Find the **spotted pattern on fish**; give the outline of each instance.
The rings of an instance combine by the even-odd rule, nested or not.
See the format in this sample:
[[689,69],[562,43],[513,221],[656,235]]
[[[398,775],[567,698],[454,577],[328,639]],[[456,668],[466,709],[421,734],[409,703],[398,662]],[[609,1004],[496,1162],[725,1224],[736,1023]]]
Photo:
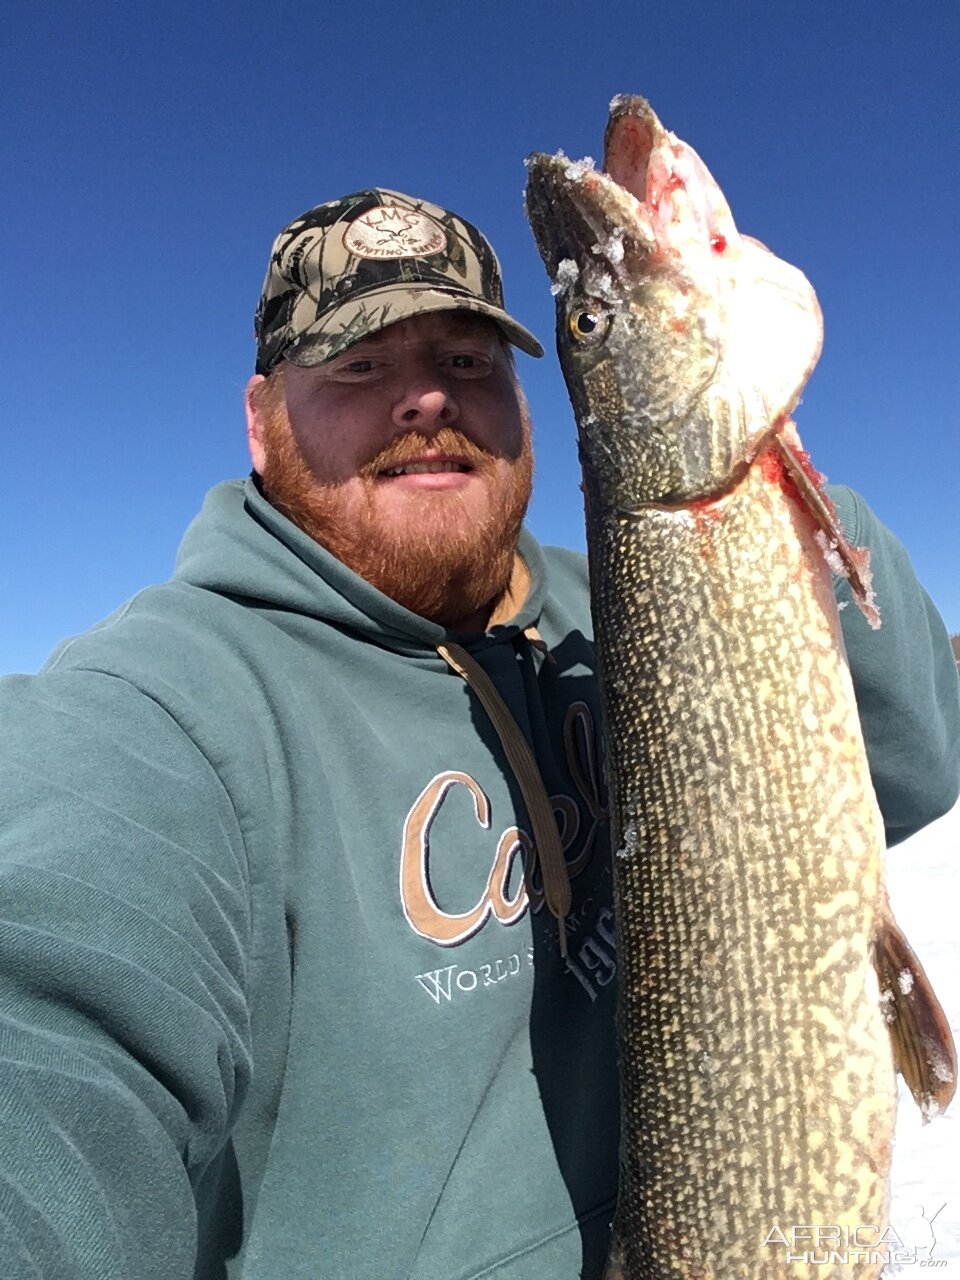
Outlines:
[[[642,1050],[621,1064],[624,1120],[620,1237],[629,1278],[777,1276],[777,1247],[762,1245],[776,1225],[886,1222],[886,1185],[895,1108],[894,1074],[870,956],[870,939],[884,903],[881,886],[882,824],[870,783],[827,570],[805,514],[756,468],[701,521],[683,511],[610,519],[598,533],[591,569],[598,600],[599,644],[615,695],[604,706],[612,768],[615,848],[630,834],[632,851],[616,860],[622,1029]],[[870,1271],[793,1265],[783,1275],[870,1275]]]

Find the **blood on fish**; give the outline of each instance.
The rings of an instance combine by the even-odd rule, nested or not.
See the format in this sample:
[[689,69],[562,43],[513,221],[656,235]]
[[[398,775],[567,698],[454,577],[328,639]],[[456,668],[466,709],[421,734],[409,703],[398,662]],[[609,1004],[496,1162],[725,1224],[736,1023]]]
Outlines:
[[691,501],[688,505],[688,509],[698,523],[703,522],[704,527],[721,519],[723,515],[723,510],[717,499],[712,497]]
[[[772,448],[768,448],[759,456],[758,461],[765,479],[781,488],[783,492],[802,505],[807,506],[798,491],[794,480],[787,469],[779,452]],[[813,465],[808,452],[800,448],[791,448],[791,452],[805,474],[821,496],[826,505],[833,508],[824,490],[825,477]]]
[[664,196],[671,192],[685,188],[684,179],[675,171],[671,169],[660,183],[655,186],[651,182],[651,189],[649,194],[648,203],[651,209],[658,211]]
[[[802,492],[778,450],[771,445],[756,460],[765,479],[780,489],[805,518],[810,528],[816,530],[822,526],[822,521],[815,510],[811,508],[809,496]],[[832,518],[839,523],[835,507],[824,488],[826,477],[815,468],[808,453],[801,448],[792,446],[790,452],[817,493],[820,502]]]
[[700,539],[700,550],[704,560],[711,560],[716,556],[716,550],[713,540],[713,530],[722,518],[724,513],[722,505],[715,498],[706,498],[688,503],[688,510],[693,518],[696,529]]
[[796,496],[796,491],[792,479],[788,476],[781,457],[774,449],[768,448],[760,456],[758,460],[763,476],[768,482],[777,486],[792,496]]
[[[798,489],[796,482],[786,467],[778,451],[772,447],[766,449],[757,460],[764,478],[770,484],[780,489],[791,501],[810,521],[811,527],[815,527],[816,523],[803,496]],[[805,471],[810,464],[808,455],[804,455],[806,459]]]
[[719,254],[724,252],[727,247],[727,240],[721,233],[715,233],[711,238],[711,247],[713,251]]

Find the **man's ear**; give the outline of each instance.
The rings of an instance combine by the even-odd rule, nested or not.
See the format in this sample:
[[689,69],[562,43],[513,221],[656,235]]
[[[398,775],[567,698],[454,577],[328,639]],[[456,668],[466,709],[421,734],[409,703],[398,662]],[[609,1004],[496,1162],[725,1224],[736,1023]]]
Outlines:
[[267,458],[264,443],[265,414],[262,407],[263,397],[257,397],[254,390],[267,381],[264,375],[255,374],[249,380],[245,389],[244,398],[247,428],[247,439],[253,470],[262,476]]

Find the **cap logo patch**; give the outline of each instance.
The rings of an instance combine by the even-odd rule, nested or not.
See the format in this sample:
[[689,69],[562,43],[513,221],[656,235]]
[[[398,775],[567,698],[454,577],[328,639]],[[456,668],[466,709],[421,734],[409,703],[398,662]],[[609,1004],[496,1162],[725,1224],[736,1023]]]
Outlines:
[[447,235],[439,224],[422,212],[393,205],[383,205],[368,210],[355,219],[346,229],[343,240],[344,247],[355,256],[367,259],[393,259],[430,256],[447,249]]

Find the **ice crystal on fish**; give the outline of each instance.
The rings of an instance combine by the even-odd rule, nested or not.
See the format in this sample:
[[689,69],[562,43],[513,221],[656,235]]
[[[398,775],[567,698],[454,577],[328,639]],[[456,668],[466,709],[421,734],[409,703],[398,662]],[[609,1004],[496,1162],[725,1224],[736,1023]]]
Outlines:
[[934,1073],[938,1079],[948,1083],[953,1081],[954,1077],[953,1073],[946,1059],[939,1055],[935,1055],[931,1062]]
[[838,577],[848,577],[848,571],[837,549],[837,544],[829,540],[826,534],[821,530],[817,530],[814,535],[816,541],[823,553],[824,559],[832,574]]
[[900,991],[904,994],[909,994],[914,984],[914,978],[912,972],[908,969],[903,969],[898,976],[898,984]]
[[551,294],[555,296],[559,293],[569,291],[576,283],[579,277],[579,269],[575,261],[569,258],[564,258],[558,264],[554,281],[550,288]]
[[605,244],[597,243],[593,244],[592,251],[599,255],[603,255],[610,264],[614,266],[619,265],[624,259],[624,240],[625,228],[618,227],[613,230]]
[[[587,156],[575,161],[570,161],[565,171],[564,176],[570,181],[579,181],[588,173],[595,171],[596,166],[592,157]],[[561,151],[557,158],[567,159]]]
[[616,858],[629,858],[634,856],[637,852],[639,840],[637,828],[635,824],[631,823],[623,831],[623,846],[617,850]]
[[597,269],[591,265],[584,269],[583,278],[585,290],[590,296],[610,302],[616,302],[618,298],[613,277],[610,272]]
[[893,991],[888,989],[881,992],[880,999],[881,1014],[885,1023],[892,1024],[896,1019],[895,996]]
[[[938,1052],[930,1052],[928,1061],[934,1075],[937,1079],[945,1083],[950,1083],[955,1079],[949,1063],[944,1056]],[[945,1107],[935,1099],[930,1097],[921,1106],[921,1113],[924,1123],[942,1114]],[[925,1047],[930,1051],[929,1043]]]
[[608,110],[611,115],[620,110],[622,104],[630,104],[633,99],[634,95],[626,94],[616,94],[610,101]]

